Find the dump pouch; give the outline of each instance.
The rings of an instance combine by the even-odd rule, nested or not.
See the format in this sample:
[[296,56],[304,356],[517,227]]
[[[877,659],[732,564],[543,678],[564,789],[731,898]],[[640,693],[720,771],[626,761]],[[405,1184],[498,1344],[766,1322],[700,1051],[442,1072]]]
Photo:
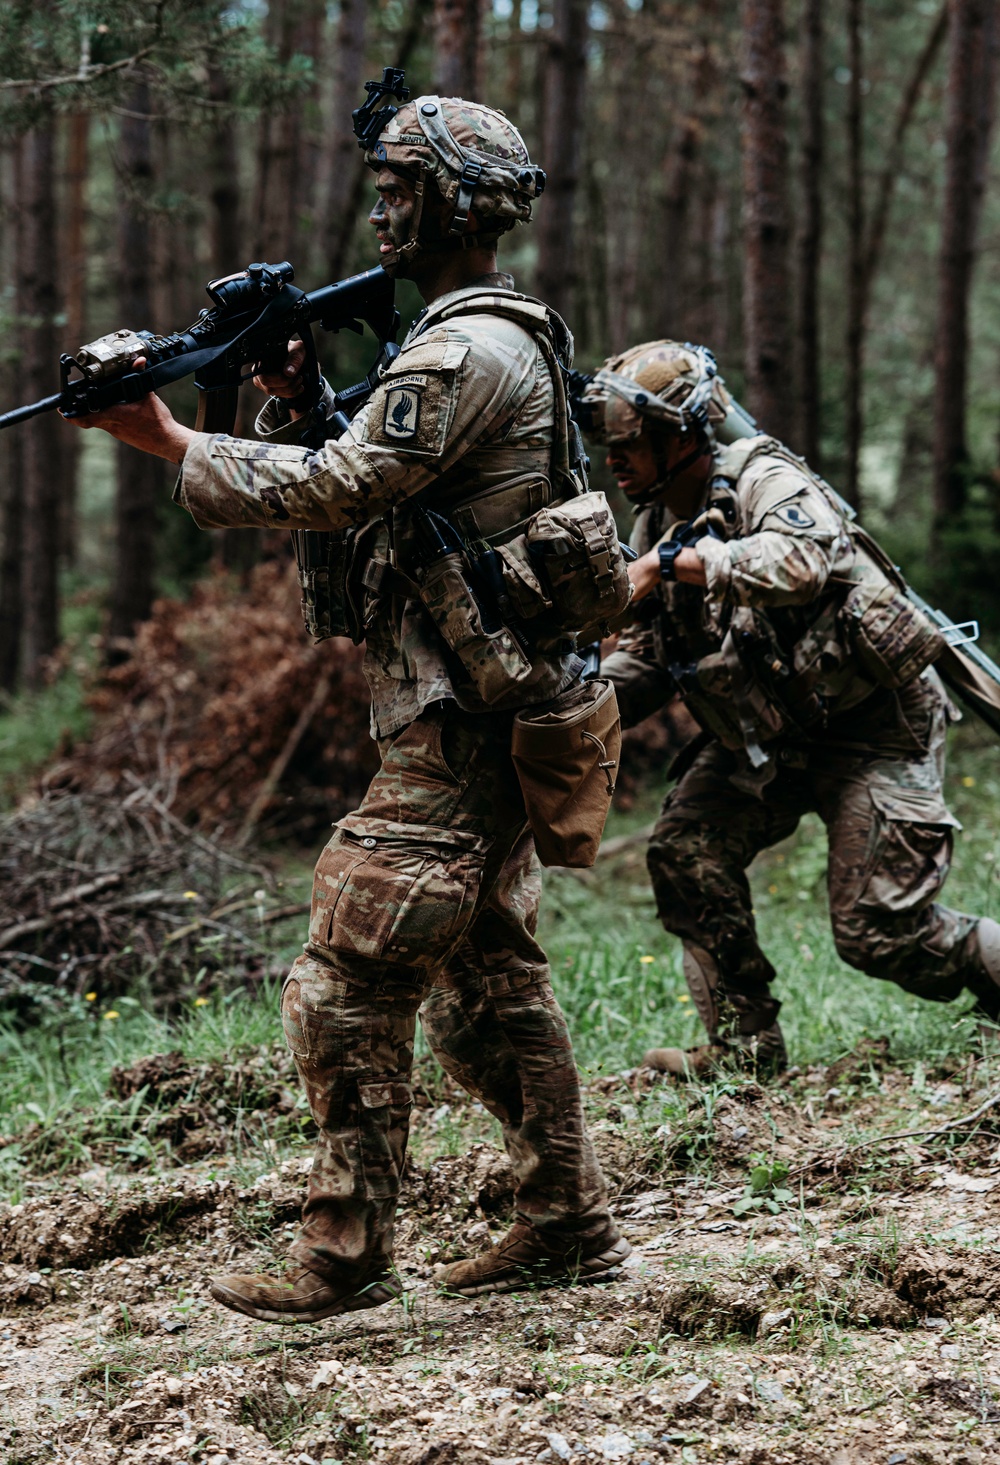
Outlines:
[[942,654],[947,644],[943,635],[928,617],[912,603],[903,590],[889,580],[880,578],[871,580],[866,579],[852,589],[843,604],[841,615],[849,643],[863,671],[880,686],[896,691],[916,677]]
[[513,721],[512,755],[541,864],[584,869],[594,864],[614,791],[621,746],[621,723],[613,684],[608,679],[596,679],[577,684],[550,703],[520,711]]
[[446,645],[456,656],[484,702],[492,704],[531,674],[532,665],[507,627],[486,626],[480,605],[472,588],[468,559],[461,550],[437,556],[416,572],[418,594]]
[[554,616],[563,630],[572,631],[583,642],[611,633],[616,619],[627,609],[633,591],[613,515],[604,493],[591,491],[541,509],[529,522],[525,534],[528,551],[554,607]]

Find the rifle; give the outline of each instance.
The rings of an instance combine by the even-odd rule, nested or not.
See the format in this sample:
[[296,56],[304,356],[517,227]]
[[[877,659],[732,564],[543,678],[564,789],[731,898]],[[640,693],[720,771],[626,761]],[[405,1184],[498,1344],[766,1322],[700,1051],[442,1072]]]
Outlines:
[[[304,396],[295,403],[315,412],[320,397],[320,372],[311,325],[333,332],[348,329],[361,334],[366,323],[379,341],[379,356],[365,380],[337,394],[330,425],[317,423],[308,446],[320,446],[327,436],[339,434],[373,391],[382,368],[399,353],[395,340],[401,318],[394,305],[394,282],[378,267],[307,293],[293,286],[294,268],[287,262],[276,264],[255,263],[240,272],[210,281],[206,287],[211,303],[186,330],[162,336],[146,330],[121,329],[60,357],[61,391],[0,416],[0,430],[55,409],[67,417],[79,417],[122,403],[133,402],[193,372],[199,393],[197,431],[230,432],[234,424],[239,387],[261,366],[271,370],[286,359],[288,339],[300,335],[305,347]],[[131,364],[138,357],[146,358],[146,367],[136,372]]]

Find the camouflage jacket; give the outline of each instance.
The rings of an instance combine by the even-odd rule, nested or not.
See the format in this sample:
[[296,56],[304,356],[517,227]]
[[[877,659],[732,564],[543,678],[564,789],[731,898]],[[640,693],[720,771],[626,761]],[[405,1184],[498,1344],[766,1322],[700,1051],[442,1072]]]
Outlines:
[[[263,442],[199,433],[186,452],[175,497],[202,527],[249,526],[354,531],[351,554],[361,576],[371,560],[400,569],[392,594],[367,596],[364,617],[374,736],[385,738],[408,724],[429,704],[452,697],[468,711],[484,711],[484,704],[457,668],[420,601],[404,589],[415,545],[407,502],[419,493],[430,507],[447,507],[522,475],[547,478],[553,456],[556,388],[536,336],[548,315],[544,307],[514,293],[510,276],[489,276],[485,282],[443,296],[416,318],[393,365],[343,437],[313,452],[294,443],[304,424],[288,422],[281,405],[272,399],[257,422]],[[573,683],[583,663],[568,651],[536,654],[530,676],[494,711],[548,700]],[[451,316],[471,294],[477,294],[476,313]],[[555,316],[565,349],[571,354],[572,338]]]
[[[624,723],[631,726],[680,694],[698,721],[729,748],[821,741],[849,749],[877,747],[909,754],[922,744],[922,731],[908,727],[897,697],[870,679],[854,654],[841,611],[845,596],[860,575],[881,573],[870,563],[831,492],[779,443],[758,435],[720,450],[704,503],[718,537],[702,537],[695,546],[705,568],[707,587],[665,582],[636,607],[640,618],[626,629],[602,670],[614,680]],[[642,555],[666,537],[676,519],[664,505],[653,505],[639,511],[631,543]],[[936,674],[930,671],[923,675],[933,701],[943,695]]]

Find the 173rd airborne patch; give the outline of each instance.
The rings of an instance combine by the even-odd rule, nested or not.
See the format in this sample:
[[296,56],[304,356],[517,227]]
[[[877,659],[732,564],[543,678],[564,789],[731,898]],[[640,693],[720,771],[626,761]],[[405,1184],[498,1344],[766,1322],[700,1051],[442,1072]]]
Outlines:
[[419,391],[411,387],[395,387],[387,392],[385,400],[383,428],[386,438],[399,441],[414,439],[418,433],[420,418],[421,395]]

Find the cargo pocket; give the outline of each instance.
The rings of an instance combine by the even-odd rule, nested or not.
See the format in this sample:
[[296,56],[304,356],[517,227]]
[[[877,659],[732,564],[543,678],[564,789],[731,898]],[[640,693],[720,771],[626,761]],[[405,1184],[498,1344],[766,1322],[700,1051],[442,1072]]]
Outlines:
[[360,1147],[366,1197],[371,1198],[393,1197],[398,1193],[408,1131],[409,1116],[413,1100],[412,1086],[406,1083],[385,1080],[358,1084]]
[[950,814],[938,791],[870,784],[868,790],[873,806],[872,836],[866,877],[856,904],[862,908],[901,912],[919,909],[933,900],[941,889],[950,867],[954,833],[962,825]]
[[311,941],[332,951],[361,957],[391,960],[408,966],[425,967],[438,964],[464,933],[477,902],[487,841],[463,831],[410,826],[351,814],[342,821],[317,866]]

